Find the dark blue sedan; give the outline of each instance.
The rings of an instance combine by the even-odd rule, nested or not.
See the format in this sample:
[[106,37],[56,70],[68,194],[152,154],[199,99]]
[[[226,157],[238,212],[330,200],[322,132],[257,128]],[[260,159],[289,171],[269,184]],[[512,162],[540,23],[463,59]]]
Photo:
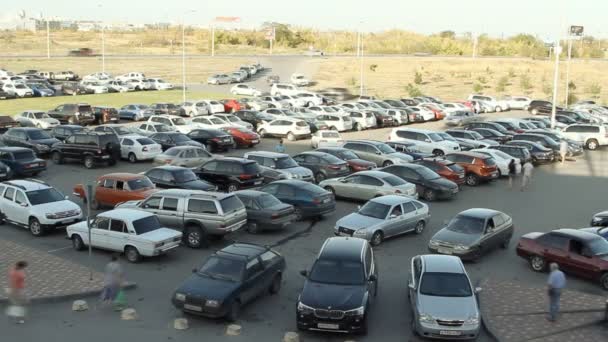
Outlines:
[[279,180],[263,186],[259,190],[273,195],[282,202],[293,205],[295,210],[296,219],[301,220],[305,218],[317,218],[334,212],[336,204],[333,194],[318,186],[305,181],[295,180]]
[[45,160],[36,157],[35,153],[30,148],[16,147],[2,147],[0,150],[0,161],[11,168],[10,175],[15,176],[24,176],[26,177],[38,175],[41,171],[45,171],[47,167]]

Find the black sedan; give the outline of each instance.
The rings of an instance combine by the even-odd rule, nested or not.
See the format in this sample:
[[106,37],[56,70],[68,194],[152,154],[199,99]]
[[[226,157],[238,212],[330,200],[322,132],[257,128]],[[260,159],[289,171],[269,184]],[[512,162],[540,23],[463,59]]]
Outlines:
[[299,220],[306,218],[318,218],[331,213],[335,212],[336,202],[332,193],[314,184],[308,182],[297,180],[278,180],[259,188],[260,191],[273,195],[281,201],[293,205],[295,209],[296,219]]
[[378,169],[380,170],[394,175],[408,182],[415,184],[418,192],[426,201],[433,201],[439,199],[447,199],[452,198],[459,192],[459,188],[457,184],[440,176],[440,175],[428,168],[422,165],[414,164],[407,164],[405,165],[393,165]]
[[212,152],[220,150],[227,150],[234,145],[234,142],[232,136],[224,131],[217,129],[197,129],[188,133],[188,137],[193,140],[202,144],[206,147],[208,151]]
[[234,193],[243,203],[247,212],[247,231],[254,234],[262,230],[279,230],[284,228],[296,220],[293,206],[282,202],[272,195],[260,191],[252,190],[241,190]]
[[251,302],[265,293],[276,294],[280,291],[282,276],[286,266],[284,258],[278,253],[268,248],[252,244],[236,243],[226,247],[210,256],[201,267],[193,270],[193,274],[176,289],[171,299],[174,307],[187,313],[213,318],[225,318],[230,321],[234,321],[238,319],[242,306]]
[[460,213],[449,222],[447,226],[438,231],[431,239],[428,246],[429,250],[433,253],[452,255],[458,256],[462,259],[475,261],[491,250],[500,247],[504,249],[508,248],[514,229],[512,218],[506,214],[492,209],[478,208],[472,208],[464,211]]
[[161,166],[150,169],[144,173],[156,186],[158,188],[163,188],[168,189],[172,188],[196,190],[211,191],[217,190],[217,187],[199,179],[191,169],[177,166],[170,166]]
[[43,129],[31,127],[18,127],[9,129],[2,137],[2,142],[7,146],[23,147],[31,149],[38,155],[46,155],[50,153],[52,146],[56,143],[61,142],[57,139],[52,137]]
[[315,151],[307,151],[294,156],[293,159],[301,166],[311,170],[316,181],[320,182],[326,179],[346,176],[350,174],[350,170],[348,163],[328,153]]
[[161,145],[163,151],[176,146],[191,146],[204,147],[204,145],[198,142],[191,139],[186,135],[182,133],[176,132],[165,132],[161,133],[156,133],[148,137],[153,140],[157,143]]
[[512,135],[510,135],[504,134],[494,129],[488,128],[473,128],[472,131],[474,131],[478,133],[484,137],[484,139],[494,140],[495,141],[499,143],[503,144],[511,140],[512,140]]
[[527,141],[523,141],[519,140],[517,141],[511,141],[506,144],[508,146],[518,146],[526,148],[530,152],[533,164],[549,163],[553,162],[556,158],[553,150],[543,146],[538,143]]
[[[2,147],[0,150],[0,162],[11,168],[10,175],[13,176],[37,176],[41,171],[45,171],[47,167],[46,161],[37,157],[31,149],[18,147]],[[0,175],[4,172],[0,171]]]

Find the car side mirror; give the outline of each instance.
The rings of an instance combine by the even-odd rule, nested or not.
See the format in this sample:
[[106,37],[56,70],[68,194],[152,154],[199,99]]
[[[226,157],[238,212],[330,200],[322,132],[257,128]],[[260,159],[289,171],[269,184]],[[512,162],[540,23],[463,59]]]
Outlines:
[[392,213],[389,217],[389,219],[395,219],[399,216],[393,214]]
[[483,289],[480,287],[476,287],[474,290],[474,291],[476,294],[482,292]]
[[69,196],[68,197],[67,195],[63,197],[67,200],[69,199]]
[[428,143],[431,143],[431,141],[432,140],[428,139],[423,140]]
[[20,203],[20,206],[23,207],[28,207],[28,204],[26,203]]
[[381,155],[382,154],[381,151],[377,151],[375,152],[377,155]]
[[376,280],[377,282],[377,276],[374,274],[373,274],[369,276],[369,281],[375,282]]
[[308,277],[308,271],[306,270],[301,270],[300,272],[300,276],[301,275],[305,277]]

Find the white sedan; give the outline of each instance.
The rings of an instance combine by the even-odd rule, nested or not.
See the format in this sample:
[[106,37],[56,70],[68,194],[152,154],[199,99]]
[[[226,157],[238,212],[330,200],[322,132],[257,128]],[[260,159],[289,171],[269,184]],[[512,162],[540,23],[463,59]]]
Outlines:
[[[207,106],[209,114],[220,113],[226,112],[223,104],[218,101],[214,100],[202,100],[198,102],[201,103],[205,103]],[[199,105],[197,102],[197,106]]]
[[162,146],[148,137],[136,135],[128,135],[120,138],[121,156],[124,159],[128,159],[132,163],[143,160],[150,160],[155,158],[158,154],[162,153]]
[[234,95],[256,96],[261,96],[262,92],[253,87],[250,86],[246,84],[236,84],[231,88],[230,92]]
[[[131,209],[115,209],[98,214],[91,222],[91,247],[125,253],[127,260],[134,263],[140,261],[142,256],[158,256],[178,247],[182,239],[182,233],[172,229],[162,227],[158,217],[154,214],[143,211]],[[85,221],[68,226],[66,230],[68,238],[72,240],[74,250],[82,250],[89,244],[89,230]]]
[[35,127],[43,129],[50,129],[61,124],[57,119],[49,117],[45,112],[41,111],[29,110],[31,111],[25,111],[15,117],[15,120],[25,127]]
[[269,122],[263,122],[258,125],[258,132],[261,137],[270,136],[279,137],[281,138],[286,137],[290,141],[294,141],[300,138],[305,138],[311,135],[310,127],[307,122],[303,120],[282,117]]
[[339,147],[343,145],[344,141],[339,132],[331,130],[319,130],[312,134],[311,141],[311,145],[313,148],[332,147]]
[[231,125],[236,126],[242,127],[251,130],[253,130],[253,125],[250,123],[243,121],[238,117],[232,114],[216,114],[212,117],[217,117]]
[[471,152],[475,152],[479,153],[484,154],[491,157],[495,160],[500,176],[509,176],[509,164],[511,160],[515,160],[516,172],[518,175],[521,171],[521,163],[520,159],[511,156],[499,150],[483,148],[484,149],[472,149]]
[[167,82],[160,78],[151,78],[149,79],[148,80],[150,89],[161,90],[170,90],[174,88],[173,84]]
[[201,116],[191,119],[191,124],[197,126],[201,128],[209,128],[218,129],[231,126],[232,125],[218,117],[212,116],[209,117],[205,116]]
[[83,81],[82,84],[85,88],[91,90],[96,94],[100,94],[107,93],[109,92],[109,88],[105,85],[99,82],[95,82]]

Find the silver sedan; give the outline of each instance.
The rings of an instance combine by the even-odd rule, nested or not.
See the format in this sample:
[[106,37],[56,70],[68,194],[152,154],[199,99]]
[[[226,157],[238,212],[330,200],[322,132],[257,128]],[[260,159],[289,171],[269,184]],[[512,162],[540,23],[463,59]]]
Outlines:
[[391,194],[405,196],[412,198],[418,198],[415,185],[407,182],[398,177],[388,173],[380,171],[361,171],[345,177],[329,179],[321,182],[318,185],[331,192],[337,197],[366,201],[375,197]]
[[334,234],[342,236],[352,236],[369,240],[372,245],[377,246],[386,238],[410,232],[418,234],[422,233],[430,217],[429,209],[427,205],[416,200],[401,196],[391,195],[387,195],[370,200],[356,212],[348,215],[338,220],[334,228]]
[[203,148],[192,146],[176,146],[169,149],[162,153],[157,155],[154,159],[154,165],[172,165],[186,167],[196,167],[201,165],[214,157],[213,155]]

